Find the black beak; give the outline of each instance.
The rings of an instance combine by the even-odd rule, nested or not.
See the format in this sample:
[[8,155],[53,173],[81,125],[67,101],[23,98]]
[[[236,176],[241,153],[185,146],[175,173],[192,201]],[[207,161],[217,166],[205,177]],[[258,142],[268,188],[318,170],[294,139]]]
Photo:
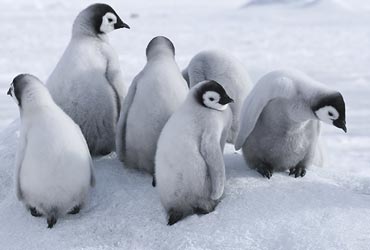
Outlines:
[[342,121],[337,121],[339,122],[335,121],[333,124],[333,125],[341,129],[346,133],[347,133],[346,123],[343,119]]
[[119,17],[117,21],[117,22],[114,26],[115,29],[125,28],[130,29],[130,26],[122,21]]
[[12,96],[11,92],[11,88],[9,88],[8,92],[7,90],[7,95],[8,95]]
[[224,95],[219,102],[221,105],[226,105],[226,104],[234,102],[234,100],[228,96],[226,95]]
[[226,101],[226,103],[234,103],[234,100],[231,98],[227,96]]

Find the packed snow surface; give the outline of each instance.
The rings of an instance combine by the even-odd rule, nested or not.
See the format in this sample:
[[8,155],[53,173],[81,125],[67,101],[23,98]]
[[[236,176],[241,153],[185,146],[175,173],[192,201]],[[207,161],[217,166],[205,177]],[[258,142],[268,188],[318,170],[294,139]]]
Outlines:
[[219,48],[228,50],[242,61],[255,81],[264,74],[278,68],[296,68],[340,91],[346,100],[348,134],[324,123],[322,136],[326,159],[324,167],[311,167],[304,178],[292,178],[286,173],[275,173],[269,181],[246,166],[241,155],[228,145],[225,151],[227,182],[224,198],[213,213],[202,216],[191,216],[171,227],[166,225],[166,216],[149,176],[124,168],[114,155],[94,160],[97,183],[85,208],[78,215],[62,217],[52,230],[47,229],[45,219],[32,217],[16,198],[13,180],[18,121],[10,123],[19,116],[16,104],[5,94],[13,77],[19,73],[30,72],[45,81],[69,42],[71,28],[75,15],[93,1],[30,0],[14,1],[2,0],[0,4],[1,13],[0,45],[0,106],[0,249],[283,249],[355,249],[369,249],[370,243],[370,16],[368,1],[346,0],[297,1],[305,8],[292,8],[292,1],[247,5],[248,1],[208,0],[107,1],[131,27],[131,30],[119,30],[111,33],[111,42],[119,54],[125,80],[129,83],[145,64],[145,48],[150,39],[158,34],[168,36],[176,46],[177,60],[181,68],[185,67],[193,55],[204,49]]

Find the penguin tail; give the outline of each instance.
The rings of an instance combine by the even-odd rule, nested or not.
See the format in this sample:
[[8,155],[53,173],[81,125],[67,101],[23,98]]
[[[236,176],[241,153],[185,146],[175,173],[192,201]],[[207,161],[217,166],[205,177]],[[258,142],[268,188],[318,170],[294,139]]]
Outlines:
[[56,224],[58,217],[58,209],[56,207],[52,207],[54,208],[51,208],[47,214],[47,221],[48,227],[49,229],[54,228],[52,227]]

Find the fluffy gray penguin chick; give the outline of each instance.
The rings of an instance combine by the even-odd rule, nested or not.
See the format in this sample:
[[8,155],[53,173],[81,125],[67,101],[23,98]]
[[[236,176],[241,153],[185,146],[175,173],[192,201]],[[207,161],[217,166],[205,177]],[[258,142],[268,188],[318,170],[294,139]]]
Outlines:
[[122,28],[129,28],[109,5],[103,4],[93,4],[80,12],[74,22],[72,32],[72,37],[64,53],[47,81],[47,86],[54,100],[80,127],[87,141],[91,155],[105,155],[115,150],[115,140],[116,126],[124,97],[126,96],[127,88],[124,83],[117,53],[109,43],[107,34],[114,30]]
[[240,129],[235,146],[237,150],[242,148],[244,158],[250,167],[257,170],[262,176],[270,178],[274,171],[282,171],[289,170],[291,175],[297,177],[305,175],[307,167],[311,165],[318,150],[318,142],[320,131],[320,121],[327,123],[346,131],[345,104],[343,97],[339,92],[328,88],[320,82],[314,80],[301,72],[293,70],[282,70],[269,73],[259,80],[243,104]]

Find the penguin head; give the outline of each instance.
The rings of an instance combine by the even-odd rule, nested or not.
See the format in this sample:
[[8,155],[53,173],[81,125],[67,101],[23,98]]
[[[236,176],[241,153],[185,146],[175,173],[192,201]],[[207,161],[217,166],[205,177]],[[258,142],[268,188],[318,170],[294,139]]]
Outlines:
[[158,54],[162,54],[165,53],[175,56],[175,49],[174,45],[171,41],[171,40],[164,36],[156,36],[149,42],[146,49],[146,53],[147,59],[149,59],[154,56]]
[[36,92],[40,92],[43,93],[46,91],[39,91],[40,89],[44,90],[45,88],[44,86],[39,79],[32,75],[28,74],[20,74],[14,78],[7,93],[9,95],[12,97],[19,107],[22,107],[22,105],[25,101],[28,102],[33,101],[34,98],[36,94]]
[[318,102],[314,105],[313,110],[316,117],[320,120],[324,122],[335,126],[347,132],[345,114],[345,103],[342,95],[338,92],[320,98]]
[[77,17],[74,24],[73,33],[88,32],[92,33],[96,35],[106,34],[116,29],[125,28],[130,29],[129,25],[123,22],[121,18],[120,18],[112,7],[106,4],[99,3],[91,5],[82,11],[80,13]]
[[198,103],[207,108],[216,109],[214,110],[222,111],[226,109],[229,103],[234,102],[234,100],[228,96],[228,95],[222,85],[221,85],[215,81],[211,80],[207,80],[200,83],[199,84],[200,87],[197,89],[196,98]]

